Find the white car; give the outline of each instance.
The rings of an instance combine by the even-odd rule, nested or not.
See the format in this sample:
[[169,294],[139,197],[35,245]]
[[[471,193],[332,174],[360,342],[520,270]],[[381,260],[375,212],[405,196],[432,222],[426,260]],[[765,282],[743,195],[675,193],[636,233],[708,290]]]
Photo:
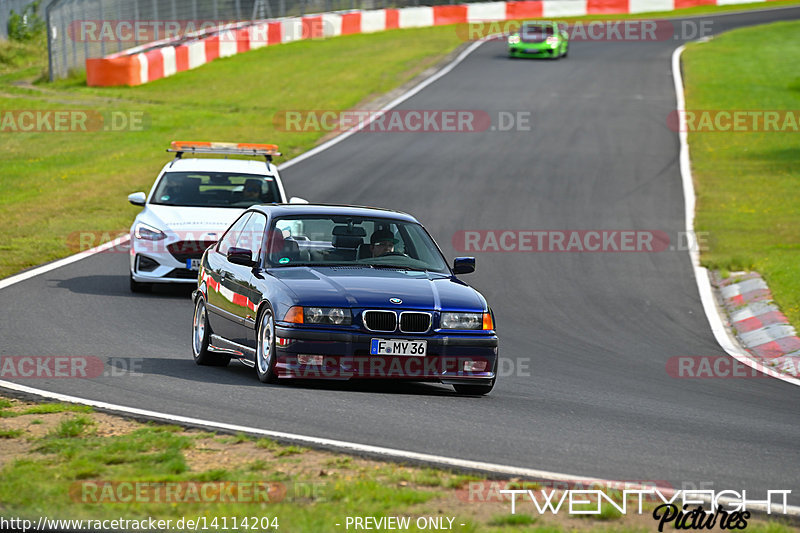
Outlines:
[[[145,207],[135,219],[130,231],[130,289],[134,292],[148,291],[154,283],[173,283],[196,284],[200,258],[207,247],[215,243],[244,210],[255,204],[287,203],[286,197],[277,168],[271,161],[273,155],[280,155],[276,145],[240,143],[173,142],[169,150],[177,156],[162,169],[148,195],[141,191],[128,196],[129,203]],[[183,158],[185,154],[243,155],[263,157],[261,161],[255,160],[216,158]],[[289,203],[307,203],[303,198],[292,197]]]

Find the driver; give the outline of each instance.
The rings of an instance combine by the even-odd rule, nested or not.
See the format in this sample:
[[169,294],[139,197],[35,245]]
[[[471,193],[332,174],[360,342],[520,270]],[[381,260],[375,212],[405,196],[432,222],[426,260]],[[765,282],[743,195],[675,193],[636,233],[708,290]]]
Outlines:
[[242,195],[243,200],[259,201],[261,194],[261,184],[259,180],[253,179],[247,179],[245,183]]
[[371,237],[370,242],[370,251],[373,257],[379,257],[394,252],[394,246],[400,241],[394,237],[393,231],[386,229],[382,229],[374,232]]

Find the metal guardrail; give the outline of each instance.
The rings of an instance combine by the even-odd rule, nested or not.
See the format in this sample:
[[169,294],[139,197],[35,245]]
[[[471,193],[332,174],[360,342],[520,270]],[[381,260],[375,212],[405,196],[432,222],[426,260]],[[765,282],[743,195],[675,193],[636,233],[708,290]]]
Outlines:
[[461,3],[465,0],[52,0],[45,11],[48,36],[48,53],[50,80],[66,77],[73,72],[85,70],[86,59],[101,57],[148,43],[165,37],[170,26],[185,28],[191,23],[195,26],[305,15],[305,14],[358,9],[371,9]]

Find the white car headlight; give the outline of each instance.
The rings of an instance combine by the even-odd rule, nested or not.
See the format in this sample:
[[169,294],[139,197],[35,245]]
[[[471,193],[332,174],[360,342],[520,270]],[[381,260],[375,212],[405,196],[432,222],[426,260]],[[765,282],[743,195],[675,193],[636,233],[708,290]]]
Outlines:
[[441,317],[441,329],[468,330],[475,330],[482,329],[483,323],[483,313],[442,312]]
[[138,239],[153,241],[161,240],[166,238],[166,234],[162,231],[152,226],[140,222],[136,224],[134,231],[134,236]]
[[559,39],[555,36],[550,36],[546,38],[546,43],[552,47],[555,47],[558,43]]
[[513,34],[508,37],[508,43],[511,44],[516,44],[520,42],[520,36],[517,34]]
[[303,307],[304,322],[310,324],[322,324],[347,325],[351,325],[351,314],[349,309],[339,308],[309,307]]

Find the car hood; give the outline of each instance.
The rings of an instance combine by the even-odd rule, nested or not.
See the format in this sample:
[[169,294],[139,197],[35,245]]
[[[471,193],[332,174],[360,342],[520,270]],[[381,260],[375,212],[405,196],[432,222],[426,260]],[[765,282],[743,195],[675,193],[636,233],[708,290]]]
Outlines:
[[176,233],[184,240],[190,240],[189,235],[199,238],[210,233],[214,234],[213,240],[219,239],[225,231],[239,216],[245,210],[236,208],[180,207],[148,204],[146,211],[139,216],[140,221],[158,228]]
[[[297,268],[272,269],[270,274],[284,283],[295,296],[295,305],[337,306],[359,308],[379,308],[480,311],[487,309],[485,299],[476,290],[457,279],[444,274],[362,267],[295,267]],[[401,299],[403,303],[395,304],[389,301],[393,298]]]

